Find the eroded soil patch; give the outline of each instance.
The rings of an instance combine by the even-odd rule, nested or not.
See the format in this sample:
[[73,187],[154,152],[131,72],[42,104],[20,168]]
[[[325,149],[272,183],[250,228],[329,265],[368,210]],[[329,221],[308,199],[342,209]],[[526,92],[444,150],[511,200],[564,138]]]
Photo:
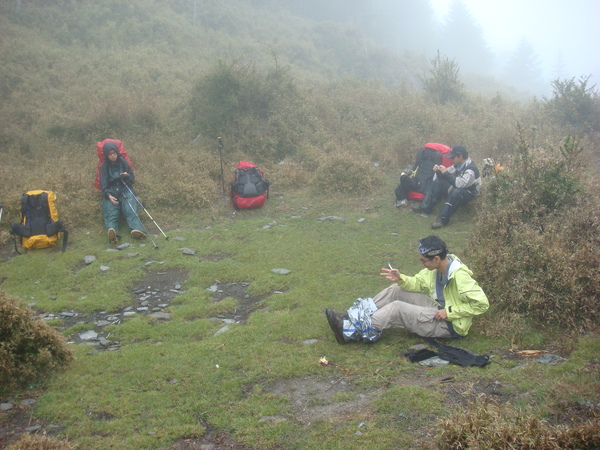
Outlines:
[[246,292],[250,283],[246,282],[241,283],[217,283],[208,288],[213,294],[211,299],[215,302],[219,302],[227,298],[233,298],[237,300],[237,305],[233,311],[218,314],[217,317],[221,319],[230,319],[240,324],[245,324],[251,313],[259,309],[261,302],[270,295],[252,296]]

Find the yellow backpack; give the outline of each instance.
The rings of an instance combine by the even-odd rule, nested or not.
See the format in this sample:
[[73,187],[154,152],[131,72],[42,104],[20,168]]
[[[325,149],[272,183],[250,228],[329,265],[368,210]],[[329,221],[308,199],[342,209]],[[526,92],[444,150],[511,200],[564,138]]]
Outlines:
[[62,252],[66,250],[68,237],[68,233],[65,229],[62,220],[58,220],[58,211],[56,207],[56,196],[52,191],[38,190],[29,191],[22,195],[21,200],[21,223],[12,223],[11,227],[14,234],[20,236],[22,247],[29,250],[56,246],[62,234],[63,240]]

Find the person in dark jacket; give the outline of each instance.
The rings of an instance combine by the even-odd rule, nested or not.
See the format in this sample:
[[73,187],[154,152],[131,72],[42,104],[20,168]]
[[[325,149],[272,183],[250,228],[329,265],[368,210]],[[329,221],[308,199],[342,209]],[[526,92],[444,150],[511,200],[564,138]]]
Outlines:
[[121,212],[131,230],[131,237],[138,239],[145,238],[147,234],[142,231],[144,228],[137,213],[137,202],[126,186],[133,186],[135,180],[133,171],[129,163],[119,153],[117,145],[113,142],[108,142],[103,145],[104,161],[100,168],[100,184],[102,195],[102,210],[109,241],[117,245],[119,240],[118,225]]
[[424,147],[417,152],[415,164],[411,173],[402,173],[400,177],[400,183],[395,190],[396,200],[396,207],[408,206],[407,197],[410,191],[424,194],[428,191],[433,180],[434,174],[433,167],[442,164],[442,156],[440,152],[432,148]]
[[469,157],[465,146],[453,146],[451,152],[445,156],[453,160],[453,166],[447,168],[442,165],[436,165],[433,169],[436,174],[430,188],[421,204],[413,208],[414,212],[429,214],[439,200],[446,196],[446,201],[436,220],[432,225],[432,229],[440,229],[449,223],[451,217],[459,207],[467,204],[473,199],[480,194],[482,179],[476,165]]

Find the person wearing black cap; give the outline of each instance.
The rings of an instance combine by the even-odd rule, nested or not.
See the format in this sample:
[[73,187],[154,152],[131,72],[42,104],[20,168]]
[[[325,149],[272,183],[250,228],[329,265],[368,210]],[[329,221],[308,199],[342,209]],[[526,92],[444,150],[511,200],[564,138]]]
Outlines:
[[433,169],[436,175],[432,184],[421,205],[412,209],[417,212],[429,214],[437,202],[447,193],[446,201],[436,220],[432,225],[432,229],[438,229],[448,224],[451,217],[459,207],[467,204],[480,193],[482,182],[479,170],[474,162],[469,158],[467,150],[463,145],[452,147],[451,151],[445,155],[453,160],[453,165],[447,168],[442,165],[436,165]]
[[484,313],[489,307],[488,299],[482,289],[472,277],[472,272],[454,255],[449,253],[447,246],[439,237],[431,235],[420,240],[418,244],[419,258],[424,268],[413,277],[401,274],[396,268],[383,268],[380,274],[393,284],[377,294],[374,298],[358,299],[343,317],[328,307],[325,312],[329,324],[339,344],[345,344],[352,341],[374,342],[380,338],[383,330],[393,328],[403,328],[422,337],[445,338],[461,338],[467,335],[474,316]]

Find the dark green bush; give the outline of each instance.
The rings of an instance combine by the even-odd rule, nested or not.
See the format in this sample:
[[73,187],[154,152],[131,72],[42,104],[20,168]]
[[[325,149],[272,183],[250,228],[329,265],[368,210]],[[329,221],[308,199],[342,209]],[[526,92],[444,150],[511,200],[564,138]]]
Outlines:
[[441,104],[445,104],[451,101],[457,101],[463,98],[464,94],[464,87],[459,78],[459,65],[454,61],[446,57],[442,57],[438,51],[437,57],[431,60],[430,77],[420,77],[423,88],[430,98],[437,103]]
[[600,114],[600,99],[595,85],[589,86],[588,84],[590,76],[585,77],[581,77],[576,82],[574,78],[561,80],[557,79],[551,82],[553,90],[553,97],[546,101],[546,106],[551,116],[560,124],[571,128],[580,133],[585,133],[593,130],[600,131],[600,122],[598,118]]
[[18,300],[8,296],[0,290],[0,390],[5,392],[15,388],[22,388],[31,383],[66,365],[73,357],[72,351],[62,336],[52,328],[42,321],[34,319],[32,311]]
[[579,158],[582,149],[577,141],[568,138],[559,149],[546,153],[540,148],[534,151],[522,141],[514,158],[507,165],[507,169],[487,184],[482,204],[479,209],[478,222],[472,234],[471,264],[485,288],[493,310],[511,313],[526,314],[543,324],[552,323],[574,330],[588,329],[598,325],[597,307],[600,288],[600,265],[598,257],[600,253],[600,201],[597,191],[583,183],[582,168]]

